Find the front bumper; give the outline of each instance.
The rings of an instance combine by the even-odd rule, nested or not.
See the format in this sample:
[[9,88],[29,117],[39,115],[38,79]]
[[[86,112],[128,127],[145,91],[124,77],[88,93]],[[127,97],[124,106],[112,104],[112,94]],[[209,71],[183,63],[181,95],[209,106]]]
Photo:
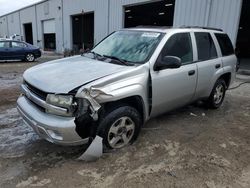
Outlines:
[[27,100],[25,96],[20,96],[17,101],[17,108],[23,119],[25,123],[32,127],[37,134],[42,138],[47,140],[48,141],[56,144],[65,145],[80,145],[88,143],[88,139],[83,139],[77,134],[75,130],[75,126],[74,117],[64,117],[48,114],[41,111],[33,104],[28,100]]
[[41,57],[41,53],[42,54],[40,50],[38,50],[34,52],[35,58],[37,58]]

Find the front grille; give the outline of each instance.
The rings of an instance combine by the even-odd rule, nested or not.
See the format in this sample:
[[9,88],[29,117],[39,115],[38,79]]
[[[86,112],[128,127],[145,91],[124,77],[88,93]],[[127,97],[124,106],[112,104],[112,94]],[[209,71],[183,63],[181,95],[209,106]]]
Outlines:
[[27,98],[31,104],[32,104],[37,107],[37,109],[43,112],[46,112],[45,108],[42,107],[37,104],[31,100]]
[[[28,82],[24,81],[24,85],[26,86],[28,90],[39,98],[43,100],[44,101],[46,101],[46,98],[48,93],[45,92],[40,90],[41,89],[38,89],[30,84]],[[26,97],[33,105],[37,107],[37,109],[38,109],[43,112],[45,112],[45,108],[39,105],[34,101],[33,101],[28,97],[26,95]]]
[[24,82],[24,83],[29,90],[43,100],[46,101],[46,98],[48,93],[45,92],[39,89],[38,89],[25,81]]
[[41,110],[43,111],[47,111],[45,110],[48,109],[52,111],[54,110],[58,114],[65,115],[67,116],[72,115],[66,111],[69,109],[57,106],[52,105],[46,102],[46,98],[49,93],[47,93],[38,89],[30,84],[26,82],[24,82],[21,87],[21,89],[26,98]]

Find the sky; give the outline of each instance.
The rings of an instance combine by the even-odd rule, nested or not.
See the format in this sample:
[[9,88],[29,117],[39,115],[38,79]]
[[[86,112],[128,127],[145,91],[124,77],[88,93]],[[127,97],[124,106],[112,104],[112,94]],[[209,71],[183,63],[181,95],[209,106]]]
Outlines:
[[40,1],[42,0],[0,0],[0,16],[4,15],[5,14],[19,9],[35,3]]

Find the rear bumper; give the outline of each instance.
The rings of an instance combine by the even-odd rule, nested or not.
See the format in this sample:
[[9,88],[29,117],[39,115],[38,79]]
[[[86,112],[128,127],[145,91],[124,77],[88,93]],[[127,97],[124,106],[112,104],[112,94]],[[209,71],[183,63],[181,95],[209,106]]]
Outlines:
[[17,101],[17,108],[25,123],[32,127],[37,134],[42,138],[50,142],[61,145],[80,145],[88,143],[88,139],[83,139],[76,133],[75,128],[74,117],[64,117],[53,115],[48,114],[43,112],[36,108],[37,107],[27,100],[25,96],[20,96]]

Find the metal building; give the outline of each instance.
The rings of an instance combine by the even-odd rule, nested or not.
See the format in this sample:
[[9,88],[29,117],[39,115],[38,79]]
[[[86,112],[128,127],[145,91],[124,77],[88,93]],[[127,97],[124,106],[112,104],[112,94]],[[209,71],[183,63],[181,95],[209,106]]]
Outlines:
[[220,28],[227,32],[235,45],[238,38],[238,33],[239,29],[246,29],[239,26],[242,13],[242,4],[244,3],[250,7],[247,0],[76,0],[72,1],[68,0],[46,0],[0,17],[0,36],[10,36],[14,34],[20,34],[25,41],[41,47],[42,49],[55,51],[60,53],[67,49],[79,50],[81,48],[90,48],[112,32],[125,27],[132,27],[138,25],[163,25],[176,27],[185,25],[188,26],[204,26]]

